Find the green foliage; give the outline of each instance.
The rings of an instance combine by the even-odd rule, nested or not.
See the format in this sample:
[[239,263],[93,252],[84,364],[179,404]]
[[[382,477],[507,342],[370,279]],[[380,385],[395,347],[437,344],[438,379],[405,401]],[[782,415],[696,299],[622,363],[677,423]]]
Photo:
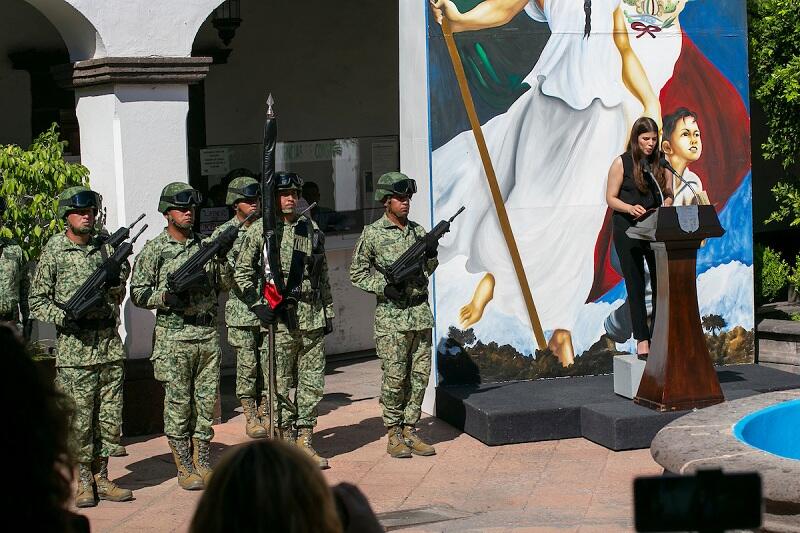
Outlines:
[[703,316],[701,320],[702,326],[704,329],[711,332],[713,336],[717,337],[717,331],[724,329],[728,325],[724,319],[721,315],[715,314],[708,314],[710,315]]
[[755,283],[755,295],[757,303],[761,304],[773,301],[786,285],[790,267],[786,261],[781,257],[780,253],[768,247],[756,245],[754,251]]
[[789,285],[795,288],[795,290],[800,291],[800,254],[798,254],[795,259],[794,265],[791,270],[791,271],[787,277],[787,281]]
[[800,17],[800,0],[749,0],[748,4],[751,63],[751,81],[755,96],[762,105],[766,114],[769,130],[767,141],[762,147],[766,158],[780,160],[785,169],[797,161],[800,142],[800,126],[797,121],[800,114],[800,26],[797,22]]
[[[800,160],[800,59],[800,26],[797,22],[800,17],[800,0],[748,0],[749,30],[751,66],[750,70],[753,95],[760,103],[766,116],[768,131],[767,141],[762,145],[764,159],[779,160],[786,170]],[[787,173],[772,190],[779,207],[766,219],[767,223],[789,219],[792,226],[800,225],[800,184],[796,176]]]
[[59,140],[57,125],[54,123],[49,129],[38,136],[27,150],[15,145],[0,146],[0,194],[6,199],[8,206],[3,218],[3,225],[0,234],[17,242],[23,249],[28,260],[36,260],[39,256],[43,246],[52,235],[63,230],[63,222],[56,215],[58,193],[68,187],[88,184],[88,170],[83,165],[64,162],[63,153],[67,143]]

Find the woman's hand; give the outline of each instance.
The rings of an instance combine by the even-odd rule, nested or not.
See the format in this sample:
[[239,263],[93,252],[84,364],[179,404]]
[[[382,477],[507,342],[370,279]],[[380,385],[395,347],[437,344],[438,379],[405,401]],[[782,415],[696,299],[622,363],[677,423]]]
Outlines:
[[636,205],[629,206],[628,211],[627,209],[628,214],[629,214],[635,218],[637,218],[645,214],[646,213],[646,209],[637,203]]
[[[443,17],[446,17],[450,22],[452,26],[457,26],[457,24],[460,20],[462,15],[452,0],[430,0],[431,8],[435,19],[437,23],[442,24]],[[457,31],[454,27],[452,31]]]

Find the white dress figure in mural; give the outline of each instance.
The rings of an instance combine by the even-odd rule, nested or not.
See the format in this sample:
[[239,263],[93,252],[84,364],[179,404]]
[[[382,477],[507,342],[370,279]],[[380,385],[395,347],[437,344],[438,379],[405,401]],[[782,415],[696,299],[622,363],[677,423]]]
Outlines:
[[[593,283],[595,243],[605,215],[606,168],[623,149],[629,126],[623,103],[628,92],[640,103],[643,113],[661,122],[659,101],[632,47],[620,0],[486,0],[463,15],[450,0],[432,2],[435,17],[447,16],[454,32],[476,30],[503,25],[524,9],[529,16],[550,26],[551,35],[535,66],[524,80],[532,87],[511,105],[507,111],[485,123],[483,130],[542,325],[545,331],[553,331],[549,345],[564,366],[574,359],[570,333]],[[472,300],[461,308],[457,320],[464,329],[480,320],[489,301],[502,314],[515,316],[524,324],[530,323],[498,221],[472,132],[463,132],[433,152],[433,190],[436,216],[455,212],[462,204],[468,208],[456,231],[449,233],[438,251],[442,264],[464,255],[468,273],[485,273],[474,292]],[[440,283],[464,284],[455,278]]]

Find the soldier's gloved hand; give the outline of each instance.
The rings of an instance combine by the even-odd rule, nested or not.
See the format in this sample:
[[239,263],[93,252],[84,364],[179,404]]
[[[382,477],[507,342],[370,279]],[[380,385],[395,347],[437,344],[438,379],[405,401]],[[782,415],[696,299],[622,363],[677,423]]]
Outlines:
[[182,309],[188,306],[188,299],[185,295],[168,291],[163,293],[162,300],[165,306],[172,309]]
[[76,318],[72,313],[67,312],[64,317],[62,323],[64,330],[72,332],[76,332],[82,330],[82,323],[81,319]]
[[388,284],[384,289],[384,294],[387,299],[396,301],[402,299],[404,295],[403,291],[401,289],[398,285],[392,284]]
[[428,234],[425,239],[426,248],[425,249],[425,254],[427,258],[432,259],[438,255],[438,248],[439,244],[438,240],[430,237]]
[[220,238],[218,242],[219,246],[217,254],[218,257],[223,258],[227,256],[228,252],[232,249],[235,239],[228,239]]
[[106,266],[106,281],[108,287],[118,287],[121,283],[121,266],[116,264],[110,264]]
[[325,324],[323,332],[325,336],[333,332],[333,323],[331,318],[327,318],[325,320]]
[[250,308],[253,312],[263,324],[268,325],[275,323],[276,319],[275,311],[267,305],[257,305]]

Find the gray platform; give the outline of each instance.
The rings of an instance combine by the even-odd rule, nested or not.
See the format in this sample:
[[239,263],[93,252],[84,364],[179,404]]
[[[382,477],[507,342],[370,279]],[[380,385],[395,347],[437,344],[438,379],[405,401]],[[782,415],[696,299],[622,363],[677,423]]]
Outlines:
[[[461,386],[439,387],[437,391],[436,409],[438,417],[489,445],[584,437],[613,450],[647,448],[658,430],[686,412],[660,413],[638,405],[613,393],[613,375],[603,375]],[[726,399],[736,399],[761,393],[800,388],[800,375],[752,364],[718,367],[717,371]]]

